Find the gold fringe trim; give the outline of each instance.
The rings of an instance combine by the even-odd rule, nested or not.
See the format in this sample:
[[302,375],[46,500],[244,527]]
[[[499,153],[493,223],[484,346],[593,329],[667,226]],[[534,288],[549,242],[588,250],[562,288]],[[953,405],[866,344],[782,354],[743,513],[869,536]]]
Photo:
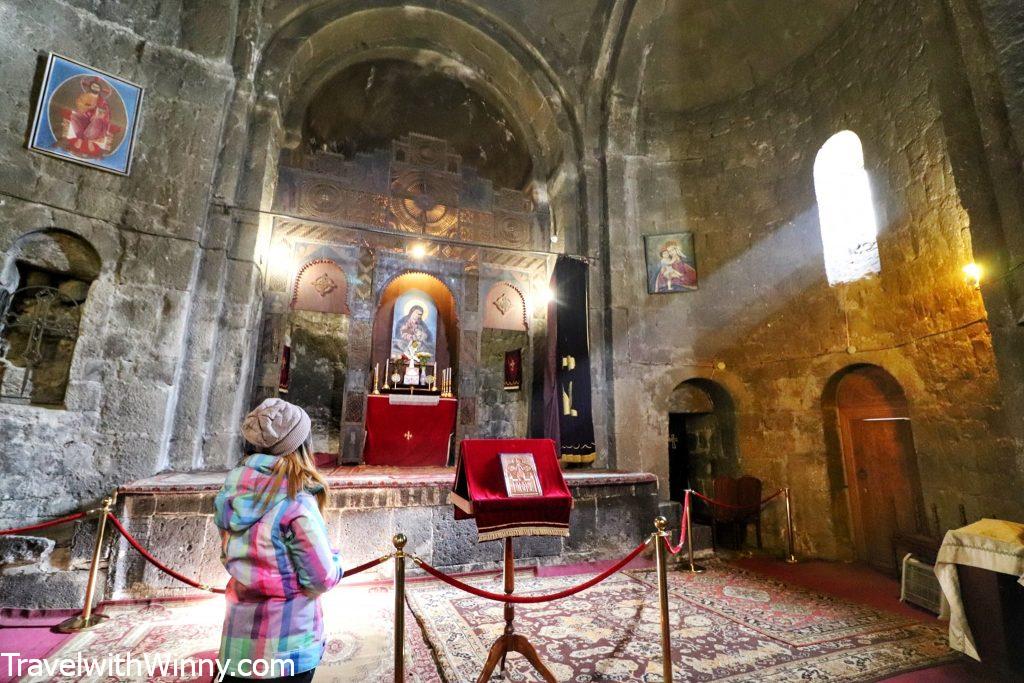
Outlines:
[[537,527],[524,526],[508,529],[491,531],[478,533],[478,542],[482,542],[507,538],[530,536],[558,536],[565,537],[569,536],[569,530],[566,528],[550,527]]
[[596,459],[596,451],[591,453],[581,454],[562,454],[560,457],[560,462],[568,464],[586,464],[593,463]]

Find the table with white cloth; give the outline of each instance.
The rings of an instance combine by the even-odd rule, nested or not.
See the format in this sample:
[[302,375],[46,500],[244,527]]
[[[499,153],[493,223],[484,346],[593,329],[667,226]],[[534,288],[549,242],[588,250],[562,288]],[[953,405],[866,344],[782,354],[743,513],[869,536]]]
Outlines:
[[[946,600],[942,616],[949,618],[949,643],[952,648],[962,652],[977,660],[981,660],[976,635],[972,633],[968,618],[970,607],[965,605],[966,592],[961,584],[962,567],[979,569],[1015,577],[1017,583],[1012,587],[1012,592],[1024,591],[1024,524],[994,519],[983,519],[970,525],[947,532],[937,557],[935,572]],[[1008,616],[1019,621],[1022,615],[1014,613]],[[1015,596],[1017,605],[1023,592]],[[997,615],[986,615],[995,620]]]

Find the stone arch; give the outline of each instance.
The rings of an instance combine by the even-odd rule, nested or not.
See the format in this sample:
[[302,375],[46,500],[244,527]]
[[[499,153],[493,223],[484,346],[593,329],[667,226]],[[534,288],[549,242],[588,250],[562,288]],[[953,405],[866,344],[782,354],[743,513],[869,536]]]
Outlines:
[[295,278],[291,306],[295,310],[306,310],[349,315],[350,311],[348,300],[348,281],[344,270],[332,259],[321,258],[309,261],[300,268]]
[[483,328],[502,329],[528,332],[528,323],[526,299],[519,287],[508,281],[501,281],[493,285],[489,290],[484,300]]
[[254,79],[259,104],[253,110],[247,153],[248,176],[240,183],[240,202],[247,206],[270,207],[275,187],[273,167],[279,150],[297,145],[304,109],[319,86],[346,66],[381,57],[415,60],[459,75],[500,107],[514,127],[532,134],[523,136],[534,160],[531,186],[541,203],[550,202],[551,222],[574,237],[568,249],[580,249],[581,227],[586,221],[580,132],[574,106],[557,75],[530,44],[503,22],[466,2],[446,3],[444,11],[428,3],[412,5],[394,0],[381,0],[357,9],[345,0],[335,0],[297,11],[283,10],[267,18],[278,27],[264,49]]
[[89,240],[74,232],[59,228],[43,228],[24,233],[17,237],[7,250],[0,271],[0,287],[9,287],[15,274],[11,270],[17,261],[30,262],[38,267],[46,270],[66,272],[91,282],[98,277],[103,266],[103,259]]

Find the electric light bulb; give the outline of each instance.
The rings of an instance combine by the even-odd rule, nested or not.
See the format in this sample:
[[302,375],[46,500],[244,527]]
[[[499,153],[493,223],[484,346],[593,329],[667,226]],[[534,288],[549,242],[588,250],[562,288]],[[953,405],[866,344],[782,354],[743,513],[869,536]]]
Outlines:
[[979,286],[983,273],[981,266],[974,262],[971,262],[963,266],[962,270],[966,279],[976,287]]
[[545,306],[555,299],[555,292],[550,286],[542,286],[537,289],[535,295],[534,295],[538,305]]
[[411,258],[418,260],[422,260],[427,254],[426,246],[422,243],[415,243],[409,247],[408,252]]

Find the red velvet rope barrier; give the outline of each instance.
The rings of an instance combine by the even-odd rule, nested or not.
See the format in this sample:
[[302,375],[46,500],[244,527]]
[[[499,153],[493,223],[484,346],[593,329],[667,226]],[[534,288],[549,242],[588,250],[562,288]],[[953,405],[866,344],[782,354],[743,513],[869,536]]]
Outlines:
[[687,533],[689,525],[691,499],[690,496],[691,490],[686,490],[685,495],[680,527],[680,540],[678,545],[674,546],[670,543],[668,536],[663,537],[665,545],[671,554],[675,555],[681,552],[686,543]]
[[135,539],[125,528],[117,517],[113,514],[109,514],[109,520],[130,545],[136,550],[151,564],[161,571],[181,582],[193,587],[199,589],[221,594],[226,591],[222,588],[215,588],[202,584],[167,567],[158,560]]
[[[137,550],[147,561],[158,569],[179,581],[198,589],[220,594],[224,593],[225,589],[212,587],[202,584],[167,567],[158,560],[135,539],[125,528],[119,519],[114,515],[110,513],[109,518],[111,522],[131,546]],[[385,555],[366,562],[343,572],[345,577],[354,575],[372,568],[390,559],[391,555]]]
[[707,503],[721,507],[738,510],[754,510],[762,507],[775,498],[783,494],[785,490],[781,489],[756,504],[750,505],[735,505],[718,501],[710,498],[696,491],[692,491],[692,493]]
[[2,530],[0,530],[0,536],[14,535],[43,529],[74,521],[83,518],[88,513],[84,512],[79,512],[53,520],[33,525]]
[[353,569],[344,570],[344,577],[349,577],[374,567],[392,558],[392,555],[385,555],[352,568]]
[[561,599],[583,591],[603,581],[619,571],[646,549],[650,538],[638,546],[613,566],[601,573],[582,583],[559,592],[547,595],[531,596],[520,596],[490,592],[475,587],[445,574],[417,557],[411,556],[417,565],[436,578],[454,587],[477,596],[499,602],[520,604],[541,603]]

